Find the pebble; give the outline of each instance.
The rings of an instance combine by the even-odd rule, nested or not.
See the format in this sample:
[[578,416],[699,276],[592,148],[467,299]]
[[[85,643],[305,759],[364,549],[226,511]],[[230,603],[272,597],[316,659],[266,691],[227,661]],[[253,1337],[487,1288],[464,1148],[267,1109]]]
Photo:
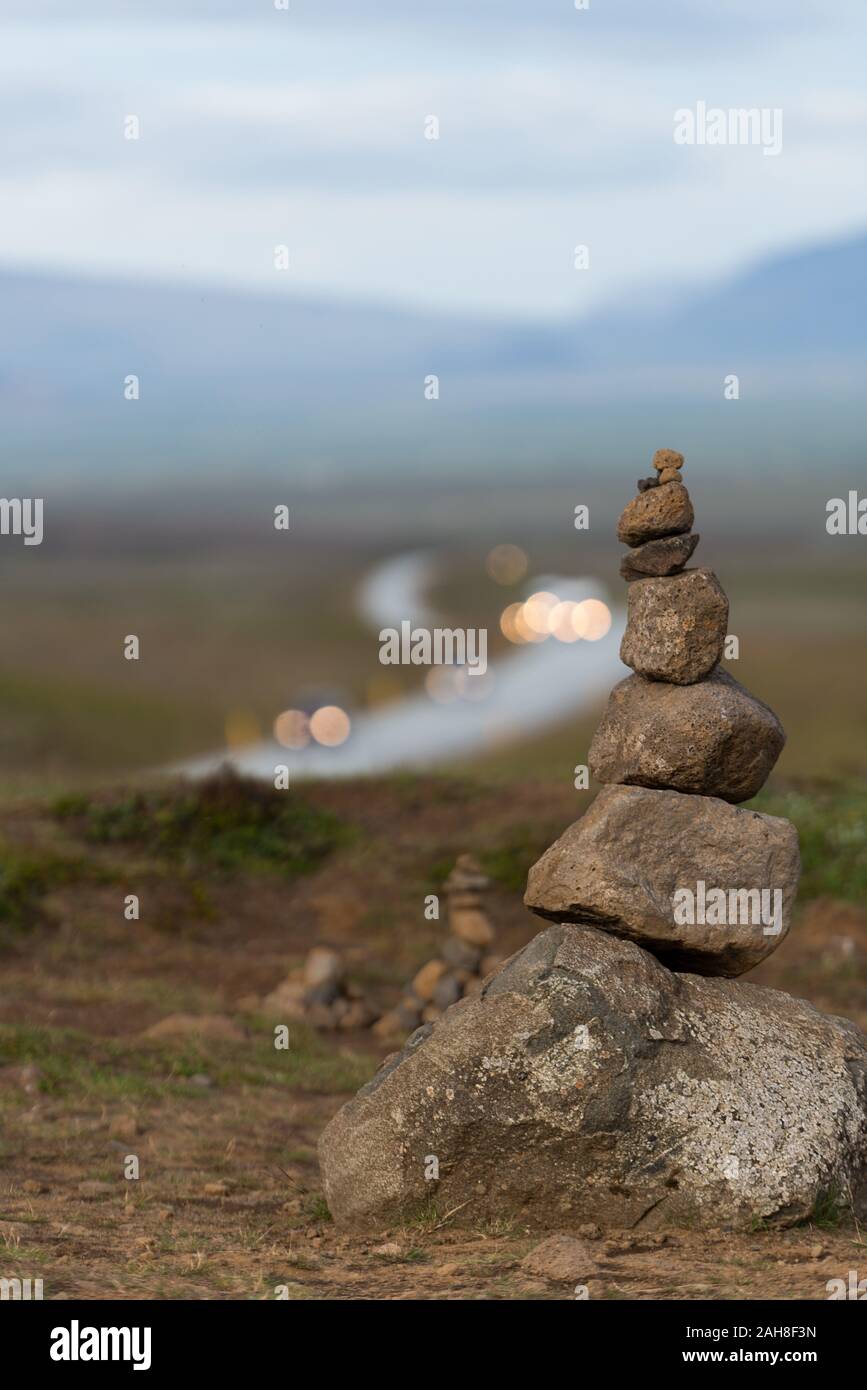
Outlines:
[[449,925],[453,934],[463,941],[480,948],[490,946],[494,940],[494,932],[485,912],[480,909],[462,908],[450,911]]
[[629,502],[618,520],[617,533],[619,541],[634,547],[659,537],[681,534],[691,530],[694,520],[694,513],[687,489],[679,482],[656,487],[639,494]]
[[414,994],[427,1003],[432,1000],[438,983],[447,972],[447,966],[445,962],[435,958],[422,966],[413,979],[411,987]]
[[330,983],[339,984],[342,979],[344,970],[342,959],[338,952],[328,947],[316,946],[308,952],[304,965],[304,981],[308,988],[314,988]]
[[653,487],[657,486],[660,480],[658,476],[656,474],[651,478],[642,478],[637,481],[637,489],[639,493],[642,493]]
[[677,451],[669,449],[658,449],[654,455],[652,463],[654,468],[658,471],[662,471],[668,469],[673,470],[677,470],[682,468],[684,464],[684,456]]

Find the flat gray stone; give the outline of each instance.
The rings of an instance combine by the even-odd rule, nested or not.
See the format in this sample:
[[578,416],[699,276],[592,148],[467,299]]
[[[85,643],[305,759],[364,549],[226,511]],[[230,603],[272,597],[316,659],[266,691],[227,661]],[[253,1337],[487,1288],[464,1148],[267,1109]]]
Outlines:
[[700,538],[698,532],[676,536],[667,536],[648,541],[628,551],[621,560],[620,575],[629,582],[646,577],[669,575],[681,571],[694,552]]

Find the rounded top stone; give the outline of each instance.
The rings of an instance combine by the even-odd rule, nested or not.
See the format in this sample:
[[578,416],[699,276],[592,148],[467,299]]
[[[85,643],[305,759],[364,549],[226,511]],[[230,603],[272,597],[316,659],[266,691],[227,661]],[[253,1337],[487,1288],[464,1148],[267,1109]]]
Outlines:
[[653,466],[658,472],[667,469],[679,469],[683,467],[684,461],[684,456],[675,450],[664,448],[656,451],[653,458]]

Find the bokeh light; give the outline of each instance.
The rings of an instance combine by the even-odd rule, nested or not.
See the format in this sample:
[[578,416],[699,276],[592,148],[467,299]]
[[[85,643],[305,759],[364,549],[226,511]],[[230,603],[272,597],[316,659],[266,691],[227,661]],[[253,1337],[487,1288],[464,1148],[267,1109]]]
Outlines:
[[310,741],[309,725],[307,716],[302,711],[295,709],[288,709],[279,714],[274,722],[273,731],[275,739],[284,747],[291,749],[300,749],[306,747]]
[[333,747],[342,744],[349,735],[351,725],[349,717],[339,706],[329,705],[317,709],[311,717],[309,723],[310,732],[315,741],[324,746]]
[[500,617],[500,629],[504,636],[511,642],[515,644],[521,644],[526,640],[518,630],[516,623],[517,616],[523,605],[519,603],[514,603],[507,606],[503,611]]
[[604,637],[611,628],[612,619],[610,611],[605,603],[596,599],[587,599],[575,605],[572,617],[573,625],[578,636],[590,641],[595,641]]
[[450,704],[455,702],[458,697],[455,680],[455,674],[453,670],[443,668],[433,667],[427,673],[424,683],[428,696],[438,704]]
[[543,638],[549,636],[549,618],[552,611],[560,603],[557,595],[547,591],[538,591],[529,597],[524,603],[522,612],[523,620],[530,631]]
[[258,742],[262,737],[262,728],[256,716],[249,711],[235,710],[227,715],[225,723],[225,738],[226,746],[231,749],[239,748]]
[[498,584],[508,585],[518,582],[526,574],[528,566],[528,557],[521,548],[513,544],[504,543],[496,546],[489,552],[486,561],[486,569],[489,576]]
[[573,618],[576,605],[573,601],[563,601],[555,606],[549,613],[548,630],[557,640],[570,643],[579,640],[579,635],[575,628]]

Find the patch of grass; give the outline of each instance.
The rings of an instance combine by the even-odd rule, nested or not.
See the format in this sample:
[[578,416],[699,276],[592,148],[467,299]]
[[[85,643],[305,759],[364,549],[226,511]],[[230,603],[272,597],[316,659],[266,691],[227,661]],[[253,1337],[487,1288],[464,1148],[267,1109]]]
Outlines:
[[799,893],[803,900],[825,895],[860,902],[867,896],[867,786],[856,785],[843,788],[820,790],[791,790],[784,793],[763,792],[750,803],[750,807],[764,813],[786,817],[794,823],[799,833],[802,863],[802,874]]
[[0,1066],[29,1063],[37,1064],[41,1073],[40,1088],[43,1092],[77,1101],[88,1100],[156,1099],[178,1094],[179,1086],[187,1098],[203,1096],[200,1087],[186,1084],[193,1075],[207,1074],[217,1087],[275,1087],[320,1093],[340,1093],[357,1090],[376,1071],[373,1060],[349,1052],[332,1050],[311,1031],[296,1025],[291,1050],[276,1052],[272,1035],[258,1035],[237,1043],[189,1037],[174,1039],[94,1039],[76,1030],[0,1025]]
[[99,800],[65,797],[54,803],[54,816],[73,823],[73,827],[90,843],[132,845],[190,867],[208,864],[228,871],[273,869],[292,877],[314,870],[330,852],[349,838],[349,828],[332,813],[313,807],[294,792],[276,790],[267,783],[241,777],[227,769],[199,783],[182,783],[166,789],[135,793],[118,800]]
[[306,1207],[305,1214],[312,1222],[328,1223],[332,1222],[333,1218],[324,1196],[320,1194],[315,1194],[309,1201]]
[[73,883],[84,881],[108,881],[110,876],[83,858],[66,856],[52,852],[29,850],[3,845],[0,849],[0,945],[7,944],[16,936],[40,920],[39,901],[42,896],[55,889]]
[[846,1194],[837,1187],[833,1187],[818,1193],[811,1216],[806,1221],[797,1224],[814,1226],[820,1229],[834,1229],[840,1225],[851,1209],[851,1203]]

